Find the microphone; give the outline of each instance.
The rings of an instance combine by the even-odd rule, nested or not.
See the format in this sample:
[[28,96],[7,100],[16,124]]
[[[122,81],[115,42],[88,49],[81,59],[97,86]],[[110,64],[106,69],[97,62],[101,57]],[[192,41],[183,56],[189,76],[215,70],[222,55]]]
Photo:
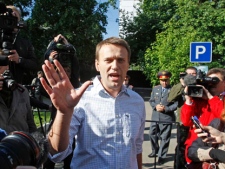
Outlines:
[[191,85],[195,85],[196,83],[196,76],[195,76],[188,74],[185,76],[184,77],[184,83],[186,86]]
[[47,138],[43,137],[43,135],[39,132],[35,132],[31,134],[34,139],[35,139],[39,146],[40,150],[40,155],[38,159],[37,158],[37,163],[36,167],[39,167],[47,160],[48,156],[49,148],[49,144]]

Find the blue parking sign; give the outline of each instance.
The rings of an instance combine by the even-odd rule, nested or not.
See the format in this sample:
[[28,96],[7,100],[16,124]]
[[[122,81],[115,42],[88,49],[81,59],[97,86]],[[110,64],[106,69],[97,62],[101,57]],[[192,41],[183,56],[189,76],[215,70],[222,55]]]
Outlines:
[[212,42],[191,42],[190,45],[190,62],[197,62],[204,63],[208,63],[212,61]]

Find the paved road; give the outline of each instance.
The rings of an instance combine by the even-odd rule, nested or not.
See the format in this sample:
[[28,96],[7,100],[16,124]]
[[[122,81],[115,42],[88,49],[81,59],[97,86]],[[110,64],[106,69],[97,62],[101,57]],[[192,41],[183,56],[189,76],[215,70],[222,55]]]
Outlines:
[[[155,159],[153,158],[149,158],[148,155],[151,151],[150,143],[149,138],[149,129],[150,123],[148,122],[146,122],[144,136],[143,151],[142,155],[143,161],[143,165],[142,169],[173,169],[174,161],[175,148],[177,143],[176,142],[176,129],[175,124],[172,131],[172,136],[171,140],[167,157],[167,162],[160,166],[156,165],[155,164]],[[151,118],[151,114],[152,110],[148,101],[145,101],[146,111],[146,120],[150,120]],[[56,169],[62,169],[63,164],[57,164]],[[158,159],[156,157],[156,163]]]
[[[168,151],[166,163],[163,163],[165,164],[160,166],[156,165],[155,164],[155,159],[153,158],[149,158],[148,155],[149,154],[151,153],[151,150],[149,138],[149,130],[150,122],[146,122],[145,125],[144,139],[143,148],[142,158],[143,160],[143,169],[173,169],[174,161],[175,148],[177,143],[176,142],[176,129],[175,124],[172,131],[172,137],[170,142],[169,151]],[[152,110],[150,105],[148,101],[145,101],[146,113],[146,120],[151,120],[151,114]],[[158,159],[159,158],[156,158],[156,164]]]

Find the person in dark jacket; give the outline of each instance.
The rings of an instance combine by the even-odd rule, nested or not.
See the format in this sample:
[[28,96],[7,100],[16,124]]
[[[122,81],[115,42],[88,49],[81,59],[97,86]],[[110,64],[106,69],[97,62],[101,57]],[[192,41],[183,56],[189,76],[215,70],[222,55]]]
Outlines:
[[37,131],[36,124],[35,125],[33,114],[32,114],[30,102],[28,90],[20,84],[19,84],[14,81],[13,85],[8,85],[13,83],[10,82],[12,81],[8,81],[6,80],[11,80],[13,79],[8,79],[4,76],[5,72],[9,71],[9,66],[0,66],[0,113],[0,128],[5,130],[8,135],[10,132],[17,131],[22,131],[32,133]]
[[[74,46],[71,45],[63,35],[60,34],[55,37],[54,38],[49,44],[47,48],[47,50],[44,55],[44,59],[46,60],[50,60],[57,59],[57,56],[59,55],[55,54],[52,58],[50,56],[51,52],[55,51],[56,53],[57,44],[60,44],[62,49],[64,44],[65,46],[66,44],[65,48],[69,48],[72,47],[73,52],[73,56],[69,55],[68,56],[72,56],[69,58],[65,58],[68,57],[66,56],[68,55],[63,56],[65,61],[66,60],[69,62],[65,63],[62,63],[60,60],[60,62],[64,68],[69,66],[71,70],[70,80],[74,88],[78,88],[80,85],[80,80],[79,82],[80,74],[79,76],[80,69],[79,62],[76,54],[76,50]],[[58,48],[60,48],[59,46]]]
[[[170,90],[171,89],[170,82],[171,73],[167,71],[160,71],[157,76],[160,81],[160,85],[154,87],[152,91],[151,96],[149,101],[152,108],[152,116],[151,120],[156,121],[172,122],[175,121],[174,109],[175,111],[177,107],[177,101],[175,102],[169,102],[167,101]],[[167,154],[170,141],[172,126],[172,124],[164,123],[159,123],[151,122],[149,134],[152,151],[153,152],[147,156],[149,157],[153,157],[158,156],[158,165],[162,165],[165,161],[166,156]],[[160,145],[159,146],[158,140],[161,139]]]
[[[79,63],[75,52],[72,57],[70,58],[65,58],[61,63],[64,69],[64,70],[69,78],[74,88],[76,88],[80,87],[79,72]],[[68,45],[63,47],[67,48],[71,48],[70,47],[74,48],[74,53],[75,51],[76,52],[74,47],[68,43],[67,39],[62,35],[60,34],[56,36],[53,41],[51,41],[44,56],[45,58],[45,60],[49,60],[52,61],[55,59],[59,60],[60,62],[59,53],[59,52],[55,51],[58,49],[55,49],[58,42],[59,43],[64,45]],[[73,155],[73,153],[69,154],[64,160],[64,169],[69,169],[70,167],[71,160]],[[43,166],[43,169],[54,169],[55,163],[53,162],[49,159],[47,159]],[[53,104],[52,107],[51,116],[51,120],[48,131],[50,129],[54,121],[56,114],[56,109]],[[75,147],[75,139],[74,137],[73,148],[74,149]],[[62,57],[66,57],[68,55],[66,55]]]
[[[10,70],[13,76],[14,80],[15,80],[19,83],[22,84],[26,83],[27,84],[29,83],[25,81],[24,77],[25,73],[32,71],[36,71],[37,67],[37,60],[34,52],[34,48],[32,44],[28,39],[24,38],[21,36],[19,34],[20,29],[16,28],[15,28],[12,34],[14,38],[14,40],[12,43],[12,49],[10,49],[10,54],[8,55]],[[13,6],[8,6],[6,7],[12,9],[12,15],[18,18],[18,22],[20,21],[21,17],[21,13],[19,9],[17,7]]]

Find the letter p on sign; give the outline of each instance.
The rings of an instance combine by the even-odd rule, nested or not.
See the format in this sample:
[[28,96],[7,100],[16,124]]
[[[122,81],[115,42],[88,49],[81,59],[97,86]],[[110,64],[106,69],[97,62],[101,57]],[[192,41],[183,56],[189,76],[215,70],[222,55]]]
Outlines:
[[212,61],[212,43],[210,42],[191,42],[190,47],[190,62],[208,63]]

